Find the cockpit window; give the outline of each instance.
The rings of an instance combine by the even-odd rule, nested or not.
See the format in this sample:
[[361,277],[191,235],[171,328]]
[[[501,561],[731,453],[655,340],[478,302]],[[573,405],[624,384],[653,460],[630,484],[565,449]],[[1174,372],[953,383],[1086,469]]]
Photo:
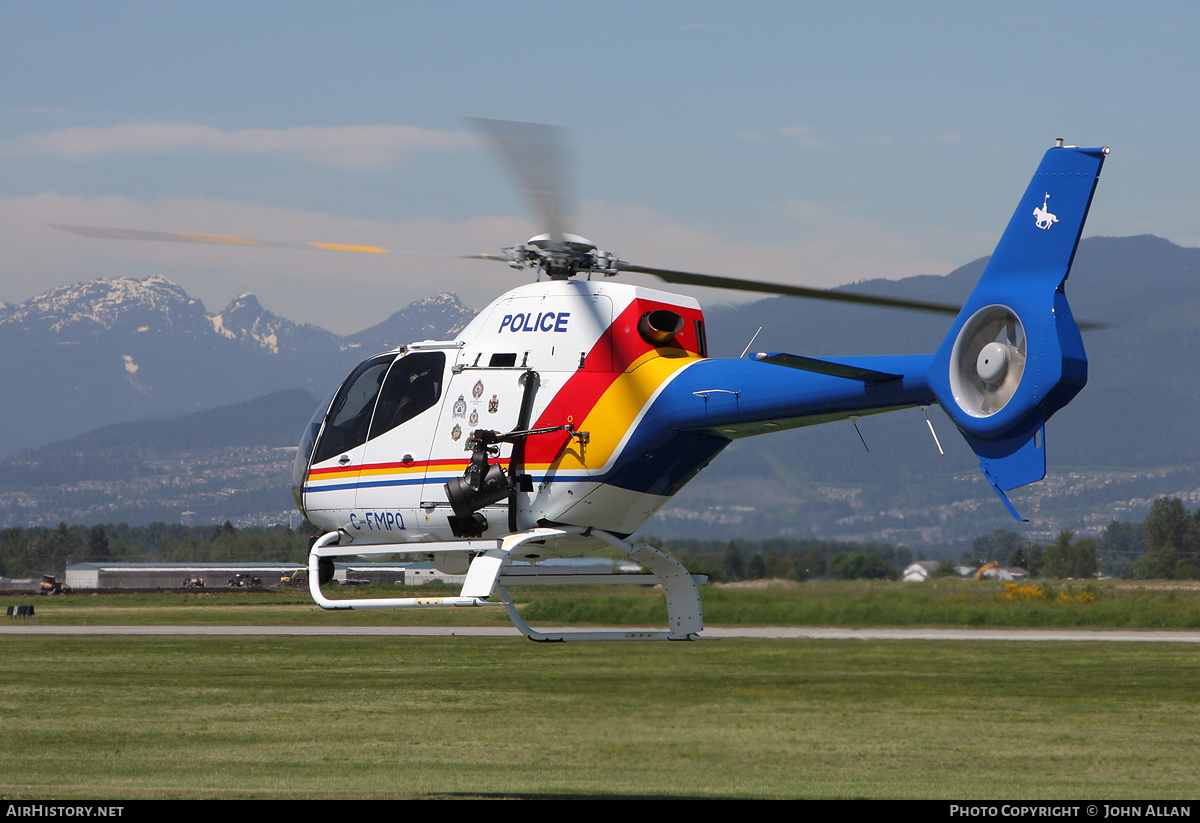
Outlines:
[[426,352],[411,354],[396,360],[387,375],[380,393],[368,439],[373,439],[389,431],[435,405],[440,398],[445,366],[445,355],[441,352]]
[[385,355],[367,360],[359,366],[344,383],[330,410],[324,431],[319,440],[313,462],[319,463],[364,443],[367,439],[368,429],[383,380],[395,355]]
[[[293,465],[292,482],[294,494],[303,486],[321,427],[327,415],[328,410],[333,402],[338,391],[334,389],[319,406],[307,425],[302,436]],[[302,509],[299,497],[297,497],[298,507]]]
[[404,423],[437,403],[441,395],[445,358],[443,352],[422,352],[399,357],[392,354],[372,358],[359,365],[344,382],[326,416],[324,430],[317,443],[312,463],[319,463],[356,447]]

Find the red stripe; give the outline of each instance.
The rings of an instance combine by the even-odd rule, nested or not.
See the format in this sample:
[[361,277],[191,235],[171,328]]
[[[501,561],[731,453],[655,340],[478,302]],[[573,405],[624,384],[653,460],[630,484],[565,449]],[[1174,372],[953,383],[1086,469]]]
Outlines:
[[[319,479],[324,475],[340,473],[348,476],[359,472],[375,470],[421,469],[435,471],[463,467],[469,464],[469,459],[459,458],[455,459],[446,459],[422,461],[384,463],[366,464],[360,466],[347,468],[339,467],[312,469],[309,473],[310,478]],[[507,465],[507,459],[500,459],[501,465]]]
[[[644,299],[635,299],[612,323],[585,358],[584,368],[577,371],[557,393],[533,427],[542,428],[569,424],[580,426],[602,396],[628,367],[654,347],[643,339],[637,329],[640,318],[647,312],[663,309],[677,312],[685,319],[684,328],[676,339],[679,345],[687,351],[698,354],[699,350],[694,321],[703,319],[701,310]],[[569,440],[569,435],[562,431],[529,438],[524,459],[530,464],[552,464]]]

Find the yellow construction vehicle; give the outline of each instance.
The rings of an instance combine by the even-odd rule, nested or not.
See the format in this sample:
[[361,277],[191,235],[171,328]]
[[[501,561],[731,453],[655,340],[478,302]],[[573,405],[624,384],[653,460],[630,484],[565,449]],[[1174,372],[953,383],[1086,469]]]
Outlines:
[[39,594],[44,595],[70,594],[71,589],[67,584],[58,582],[55,575],[48,574],[44,574],[40,585]]

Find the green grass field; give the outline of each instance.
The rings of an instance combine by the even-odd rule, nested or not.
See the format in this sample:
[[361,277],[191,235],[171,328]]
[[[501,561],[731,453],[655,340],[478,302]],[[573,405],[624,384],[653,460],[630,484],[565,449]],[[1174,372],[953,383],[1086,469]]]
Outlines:
[[[1049,597],[1006,601],[1002,584],[988,581],[941,580],[923,584],[859,581],[816,582],[742,587],[708,586],[700,587],[707,626],[909,626],[1157,629],[1200,630],[1200,590],[1195,583],[1130,584],[1119,580],[1088,584],[1094,601],[1059,600],[1058,594],[1083,593],[1083,583],[1048,586]],[[499,605],[476,608],[325,612],[313,604],[306,591],[262,592],[216,589],[202,592],[79,594],[63,597],[0,596],[0,605],[34,603],[40,625],[115,625],[176,624],[368,626],[391,625],[505,626],[511,623]],[[593,587],[512,589],[524,617],[535,625],[665,626],[667,617],[663,595],[653,587]],[[454,588],[333,587],[328,594],[340,598],[458,594]]]
[[1200,736],[1200,703],[1194,699],[1200,664],[1194,647],[1177,644],[863,642],[726,640],[708,643],[536,645],[523,640],[468,638],[274,638],[8,637],[0,664],[4,765],[0,793],[5,799],[134,798],[710,797],[849,798],[1194,798]]
[[[1200,654],[1193,644],[759,640],[731,639],[705,643],[539,644],[509,638],[299,637],[75,637],[0,635],[0,797],[9,799],[570,797],[932,798],[937,799],[1163,799],[1195,797],[1200,761]],[[768,590],[707,589],[704,598],[709,624],[910,625],[1191,626],[1198,593],[1184,588],[1101,592],[1094,602],[1010,603],[991,590],[956,584],[940,588],[842,584]],[[382,625],[412,623],[507,624],[498,609],[324,613],[298,595],[221,592],[204,595],[140,594],[38,598],[36,624]],[[523,595],[531,621],[626,624],[660,623],[661,594],[584,592]]]

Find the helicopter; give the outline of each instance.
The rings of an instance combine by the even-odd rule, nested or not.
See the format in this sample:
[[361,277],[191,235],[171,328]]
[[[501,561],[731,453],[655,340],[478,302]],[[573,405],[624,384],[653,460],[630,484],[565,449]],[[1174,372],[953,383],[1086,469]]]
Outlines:
[[[521,633],[535,641],[700,639],[704,624],[696,577],[669,555],[631,537],[724,449],[737,439],[902,409],[941,405],[977,456],[984,477],[1013,518],[1022,519],[1005,492],[1045,477],[1044,424],[1082,389],[1087,379],[1087,354],[1063,290],[1108,149],[1068,146],[1060,139],[1047,150],[975,288],[962,306],[821,290],[634,265],[565,230],[555,131],[539,124],[478,120],[479,126],[505,156],[539,211],[548,231],[497,253],[453,256],[499,261],[536,274],[535,280],[497,297],[451,340],[418,341],[366,359],[320,404],[303,433],[293,466],[292,491],[298,511],[322,533],[309,550],[309,586],[314,602],[328,610],[480,606],[498,598]],[[727,360],[708,356],[703,309],[693,298],[613,279],[624,273],[647,274],[670,284],[717,287],[954,314],[949,330],[935,353],[819,358],[770,351]],[[614,550],[641,564],[662,588],[669,612],[666,631],[537,631],[521,618],[505,586],[535,581],[512,565]],[[430,560],[443,573],[466,575],[457,596],[330,599],[321,591],[337,557],[398,555]],[[88,236],[253,243],[239,238],[59,226]],[[554,575],[553,583],[615,582],[626,575]],[[323,250],[378,251],[366,248],[310,244]]]

